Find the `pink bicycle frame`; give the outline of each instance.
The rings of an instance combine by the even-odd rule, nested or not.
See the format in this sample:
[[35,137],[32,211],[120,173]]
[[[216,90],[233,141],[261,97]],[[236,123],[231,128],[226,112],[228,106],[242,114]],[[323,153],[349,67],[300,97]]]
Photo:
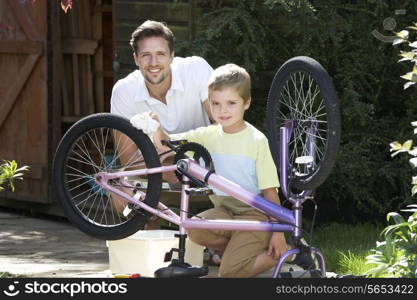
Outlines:
[[[291,232],[294,237],[301,237],[301,206],[309,192],[303,193],[299,195],[293,195],[288,192],[286,179],[287,177],[287,168],[280,168],[280,175],[282,188],[285,195],[293,205],[293,210],[287,209],[246,190],[237,184],[215,173],[209,174],[209,170],[202,167],[192,159],[184,159],[179,161],[176,165],[164,166],[155,168],[116,172],[114,173],[101,172],[96,174],[95,178],[97,183],[104,189],[113,193],[125,199],[136,207],[141,208],[159,217],[179,226],[179,230],[180,234],[186,234],[186,229],[215,229],[249,231]],[[202,181],[208,176],[207,183],[211,186],[253,207],[269,216],[276,218],[280,222],[268,222],[237,220],[224,220],[192,219],[188,217],[189,195],[185,192],[189,187],[188,183],[182,183],[180,211],[179,216],[160,201],[155,209],[140,201],[107,183],[112,179],[134,176],[141,176],[158,173],[168,172],[180,169],[196,178]],[[273,273],[273,277],[279,277],[280,272],[285,259],[289,256],[300,252],[300,248],[295,248],[288,251],[279,258]],[[325,268],[324,258],[321,252],[316,248],[311,247],[312,253],[318,257],[322,276],[326,275]],[[288,148],[288,143],[281,143],[283,146],[280,154],[281,166],[288,166],[287,158]],[[291,133],[291,129],[289,125],[281,129],[281,139],[286,141]],[[188,179],[184,174],[184,182]]]

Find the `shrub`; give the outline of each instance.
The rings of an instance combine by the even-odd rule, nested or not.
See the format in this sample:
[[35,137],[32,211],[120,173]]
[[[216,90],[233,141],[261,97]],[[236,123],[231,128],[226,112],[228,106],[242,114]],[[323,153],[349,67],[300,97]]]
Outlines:
[[[388,213],[387,217],[387,221],[393,220],[394,224],[387,227],[381,232],[385,241],[377,242],[376,250],[373,250],[374,254],[367,257],[368,262],[376,265],[366,273],[370,276],[381,277],[417,277],[417,204],[412,204],[404,211],[412,213],[407,220],[401,215],[395,212]],[[397,37],[393,43],[394,45],[404,43],[411,47],[411,51],[402,51],[400,55],[403,58],[399,61],[411,61],[414,65],[412,71],[400,77],[408,81],[404,85],[404,90],[417,83],[417,41],[412,42],[408,41],[409,33],[406,29],[395,34]],[[397,141],[390,143],[392,157],[405,152],[413,156],[409,161],[413,168],[417,167],[417,147],[412,148],[413,140],[408,140],[402,144]],[[411,195],[417,194],[417,175],[412,178],[412,184]],[[407,27],[412,30],[417,31],[417,23],[413,23],[415,25]],[[414,133],[417,134],[417,122],[411,122],[415,126]]]
[[374,267],[367,271],[365,275],[372,277],[396,277],[417,278],[417,205],[408,205],[409,209],[404,210],[412,213],[407,220],[401,215],[395,212],[388,213],[387,217],[387,221],[394,220],[394,224],[387,227],[382,231],[383,242],[377,242],[377,248],[373,250],[374,254],[367,256],[367,263],[375,265]]
[[10,161],[9,161],[5,160],[0,166],[0,191],[4,189],[3,185],[9,186],[13,192],[15,189],[13,182],[15,180],[23,179],[23,172],[29,170],[29,166],[24,166],[19,168],[18,169],[17,164],[14,160]]

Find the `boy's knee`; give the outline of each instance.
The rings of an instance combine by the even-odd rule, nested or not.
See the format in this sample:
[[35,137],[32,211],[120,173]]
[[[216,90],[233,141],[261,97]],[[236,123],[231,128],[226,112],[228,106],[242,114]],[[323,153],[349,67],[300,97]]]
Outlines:
[[197,244],[201,245],[204,241],[204,235],[202,230],[194,229],[191,229],[187,230],[187,235],[190,240]]

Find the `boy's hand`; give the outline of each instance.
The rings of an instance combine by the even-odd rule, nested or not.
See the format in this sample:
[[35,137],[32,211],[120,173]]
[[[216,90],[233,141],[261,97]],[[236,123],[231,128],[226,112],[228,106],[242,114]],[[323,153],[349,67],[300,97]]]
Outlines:
[[271,237],[267,253],[268,255],[272,255],[272,258],[276,260],[280,258],[289,248],[286,243],[285,237],[283,233],[281,232],[274,232]]

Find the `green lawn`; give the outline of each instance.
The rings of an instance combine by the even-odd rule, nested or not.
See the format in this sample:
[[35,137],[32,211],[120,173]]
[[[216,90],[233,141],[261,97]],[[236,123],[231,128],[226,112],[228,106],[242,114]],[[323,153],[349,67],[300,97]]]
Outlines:
[[313,233],[313,239],[310,245],[317,247],[323,252],[325,259],[327,271],[339,274],[346,274],[361,275],[367,270],[372,266],[365,264],[365,257],[371,253],[370,250],[376,248],[376,242],[379,238],[379,234],[385,226],[370,224],[344,224],[332,223],[334,224],[324,225],[315,229]]
[[8,272],[0,272],[0,278],[20,278],[24,277],[24,276],[13,274],[12,274]]

